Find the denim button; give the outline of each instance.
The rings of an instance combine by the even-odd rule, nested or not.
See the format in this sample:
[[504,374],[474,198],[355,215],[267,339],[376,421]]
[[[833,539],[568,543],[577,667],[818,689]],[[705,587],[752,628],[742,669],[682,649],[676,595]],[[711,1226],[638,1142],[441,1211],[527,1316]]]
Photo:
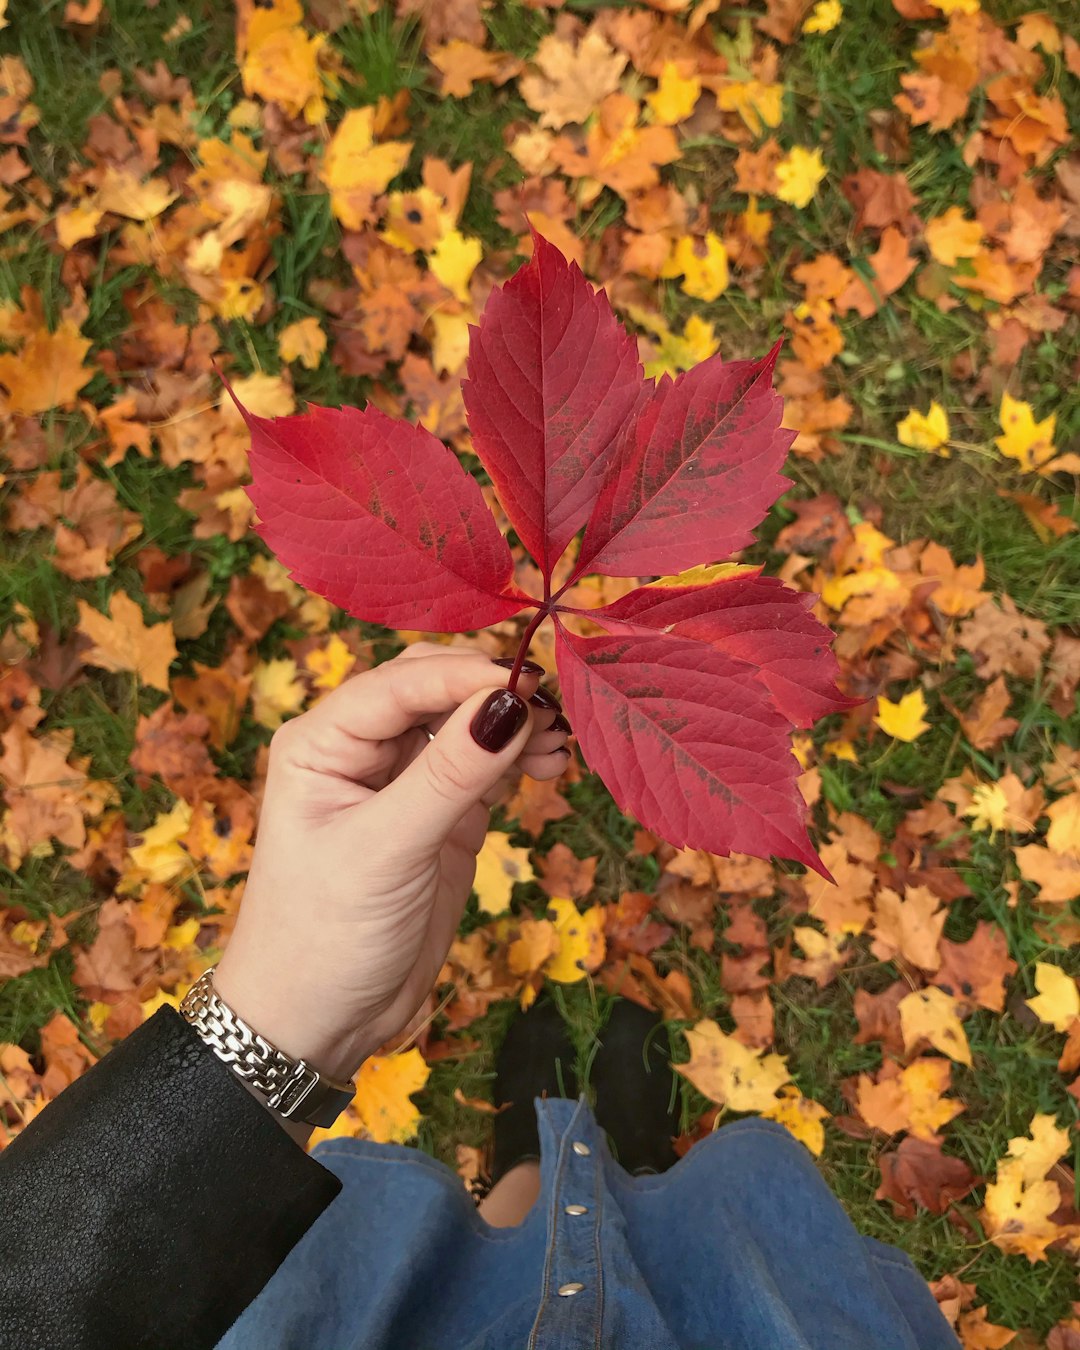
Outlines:
[[567,1204],[564,1211],[568,1215],[575,1216],[579,1216],[587,1214],[588,1210],[586,1206],[579,1204]]
[[591,1150],[588,1145],[581,1141],[573,1141],[572,1146],[573,1152],[578,1155],[583,1157],[591,1155]]
[[557,1292],[560,1297],[567,1297],[575,1295],[583,1291],[585,1286],[577,1282],[570,1282],[560,1286]]

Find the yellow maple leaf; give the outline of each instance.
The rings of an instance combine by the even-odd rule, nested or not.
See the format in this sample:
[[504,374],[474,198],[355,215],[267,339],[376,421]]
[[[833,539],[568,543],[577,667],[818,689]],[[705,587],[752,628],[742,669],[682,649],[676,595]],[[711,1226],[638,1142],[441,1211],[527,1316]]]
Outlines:
[[374,107],[368,105],[348,112],[336,130],[326,150],[319,177],[330,191],[333,212],[347,229],[358,230],[373,217],[374,200],[405,167],[412,149],[411,142],[388,141],[376,144],[374,138]]
[[779,186],[775,195],[781,200],[804,209],[815,197],[818,187],[827,174],[820,148],[809,149],[796,145],[789,151],[788,155],[777,164],[776,173]]
[[925,697],[921,689],[917,688],[904,696],[896,703],[879,694],[877,700],[877,711],[874,722],[887,734],[900,741],[912,742],[928,730],[930,724],[923,719],[927,709]]
[[939,10],[946,16],[956,13],[967,15],[977,14],[980,10],[980,0],[927,0],[931,5]]
[[755,79],[745,80],[734,80],[722,86],[716,96],[717,104],[721,111],[737,113],[752,133],[756,136],[761,134],[765,127],[776,128],[781,123],[784,86],[778,83],[765,83]]
[[436,247],[428,256],[428,265],[433,274],[457,299],[467,303],[470,299],[469,282],[483,255],[483,247],[480,239],[464,237],[457,229],[450,229],[443,236]]
[[813,9],[802,25],[802,31],[806,34],[822,34],[832,31],[841,21],[843,10],[841,0],[818,0]]
[[1064,1233],[1049,1217],[1061,1206],[1059,1187],[1051,1180],[1041,1179],[1026,1184],[1022,1178],[1020,1164],[1014,1161],[1003,1161],[998,1167],[996,1181],[987,1185],[981,1218],[991,1241],[1003,1251],[1010,1254],[1025,1255],[1032,1262],[1045,1259],[1046,1247]]
[[143,183],[133,170],[106,165],[93,205],[103,210],[137,221],[148,221],[160,215],[177,196],[164,179],[152,178]]
[[972,829],[989,831],[992,838],[999,831],[1005,828],[1009,813],[1009,800],[999,783],[980,783],[973,788],[971,802],[961,814],[972,821]]
[[141,875],[140,880],[163,883],[194,870],[193,860],[178,842],[190,827],[192,807],[182,799],[177,801],[171,811],[158,814],[152,825],[143,832],[141,843],[130,848],[129,860]]
[[19,353],[0,353],[0,383],[8,389],[8,411],[22,415],[34,415],[56,407],[72,407],[78,393],[95,374],[95,370],[82,364],[91,344],[70,320],[64,320],[53,333],[41,327],[31,334]]
[[1075,790],[1053,802],[1045,811],[1051,822],[1046,835],[1046,844],[1055,854],[1080,860],[1080,790]]
[[587,973],[599,968],[603,961],[606,947],[604,933],[604,908],[598,904],[581,913],[569,898],[554,898],[549,901],[547,915],[553,924],[558,942],[557,952],[544,969],[547,977],[561,983],[572,983],[584,979]]
[[464,364],[469,354],[471,317],[469,313],[449,313],[440,309],[430,317],[435,331],[432,340],[432,364],[437,373],[456,373]]
[[930,403],[928,411],[924,414],[913,408],[896,426],[897,438],[901,444],[917,449],[938,454],[942,457],[950,457],[947,443],[950,437],[950,429],[947,415],[941,404],[935,400]]
[[646,96],[646,102],[651,110],[655,122],[667,126],[673,126],[690,116],[701,94],[701,81],[695,76],[682,77],[676,62],[666,61],[663,66],[656,91]]
[[310,651],[305,659],[305,666],[315,677],[313,682],[316,688],[330,690],[337,688],[351,671],[355,663],[355,657],[339,634],[333,633],[323,647]]
[[954,266],[959,259],[976,257],[981,248],[984,236],[983,226],[977,221],[967,219],[960,207],[954,205],[949,207],[943,214],[928,221],[925,227],[925,238],[932,257],[938,262],[946,266]]
[[713,1101],[734,1111],[767,1112],[777,1107],[777,1094],[791,1081],[785,1059],[777,1054],[749,1048],[735,1038],[724,1033],[715,1021],[705,1019],[685,1032],[691,1053],[690,1062],[673,1066],[704,1095]]
[[323,81],[319,66],[319,55],[326,41],[326,34],[309,34],[299,26],[278,27],[255,43],[250,40],[256,36],[254,26],[249,33],[249,48],[241,70],[244,93],[278,103],[291,118],[302,115],[309,124],[314,125],[325,120],[326,106],[323,96]]
[[1080,992],[1074,979],[1058,966],[1044,962],[1035,962],[1034,980],[1038,995],[1025,1001],[1041,1022],[1052,1026],[1059,1032],[1067,1031],[1072,1023],[1080,1014]]
[[790,1084],[781,1088],[778,1100],[760,1114],[783,1125],[816,1156],[820,1156],[825,1145],[824,1120],[831,1118],[829,1113],[819,1102],[803,1097],[796,1085]]
[[1052,458],[1056,452],[1054,441],[1056,414],[1051,414],[1040,422],[1036,423],[1031,404],[1012,398],[1006,391],[1003,395],[999,413],[999,420],[1003,434],[995,438],[995,443],[1004,456],[1017,460],[1022,471],[1032,471]]
[[575,48],[572,42],[550,33],[540,40],[534,59],[538,73],[530,72],[519,79],[518,88],[526,103],[541,114],[539,124],[541,128],[559,129],[568,123],[585,123],[606,97],[617,89],[628,58],[625,53],[615,51],[600,32],[594,28],[589,30]]
[[355,1077],[357,1090],[352,1102],[330,1128],[313,1131],[308,1147],[325,1140],[343,1137],[363,1137],[378,1143],[405,1143],[415,1136],[422,1116],[411,1096],[425,1087],[431,1071],[415,1047],[401,1053],[388,1056],[371,1056],[362,1064]]
[[126,592],[116,591],[110,599],[108,615],[104,615],[84,601],[78,601],[80,616],[77,629],[93,641],[93,648],[82,658],[86,663],[112,672],[133,671],[146,685],[168,692],[169,688],[168,668],[177,655],[172,625],[168,620],[148,627],[144,621],[140,607]]
[[660,273],[661,278],[684,277],[680,288],[689,296],[707,301],[715,300],[726,290],[729,280],[728,254],[722,240],[710,230],[704,238],[704,256],[698,254],[699,241],[689,235],[682,236],[676,241],[671,254]]
[[251,692],[252,700],[252,715],[255,721],[273,731],[281,725],[285,716],[299,711],[304,702],[305,688],[298,678],[298,669],[296,661],[290,658],[282,658],[258,663],[253,673]]
[[315,316],[308,316],[285,327],[278,336],[278,349],[282,360],[286,362],[298,361],[308,370],[316,369],[327,346],[327,335]]
[[477,857],[476,872],[473,885],[481,912],[493,915],[502,913],[509,908],[512,890],[515,883],[533,881],[535,874],[528,857],[530,849],[512,846],[506,833],[499,831],[489,831]]
[[[250,376],[236,378],[231,381],[233,390],[240,403],[250,412],[265,419],[286,416],[295,410],[295,401],[290,385],[282,376],[258,372]],[[243,419],[229,395],[222,389],[219,406],[222,417],[238,427],[243,426]],[[256,562],[270,562],[265,559],[255,559]],[[253,562],[251,571],[257,570]]]
[[955,998],[937,986],[911,992],[900,1001],[898,1008],[905,1049],[910,1051],[920,1039],[925,1038],[933,1047],[957,1062],[970,1066],[972,1062],[970,1047],[964,1029],[957,1013]]
[[87,201],[66,203],[57,210],[54,220],[58,244],[65,250],[70,250],[79,243],[95,236],[105,212],[91,200]]
[[536,972],[559,951],[559,937],[551,920],[524,917],[519,925],[517,938],[509,944],[507,955],[509,969],[516,975],[528,975]]

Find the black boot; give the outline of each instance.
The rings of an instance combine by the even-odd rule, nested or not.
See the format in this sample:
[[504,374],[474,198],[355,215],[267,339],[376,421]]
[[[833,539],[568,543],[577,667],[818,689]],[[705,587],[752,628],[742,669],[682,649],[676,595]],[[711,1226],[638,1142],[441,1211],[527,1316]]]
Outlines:
[[679,1133],[678,1096],[675,1075],[669,1064],[668,1039],[661,1017],[631,1001],[619,999],[599,1037],[601,1045],[595,1056],[589,1076],[596,1095],[596,1121],[608,1135],[617,1161],[630,1174],[662,1173],[678,1160],[671,1141]]
[[578,1097],[578,1086],[575,1065],[575,1052],[566,1027],[553,1002],[545,998],[513,1020],[497,1056],[494,1095],[496,1106],[511,1104],[494,1117],[494,1154],[491,1177],[492,1186],[519,1162],[540,1159],[540,1145],[534,1103],[535,1097]]

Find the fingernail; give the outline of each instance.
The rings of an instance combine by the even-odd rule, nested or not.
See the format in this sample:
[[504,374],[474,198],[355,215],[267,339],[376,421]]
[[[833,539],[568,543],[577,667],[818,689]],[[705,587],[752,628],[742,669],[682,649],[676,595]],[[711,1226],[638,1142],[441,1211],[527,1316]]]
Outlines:
[[560,713],[553,722],[548,730],[553,730],[563,732],[569,735],[573,734],[571,725],[565,717]]
[[560,746],[552,753],[560,753],[565,755],[567,759],[571,758],[572,753],[569,747],[565,746]]
[[542,688],[539,688],[530,698],[528,702],[539,709],[553,710],[561,714],[562,706],[558,699]]
[[[546,673],[543,666],[527,659],[522,662],[521,669],[525,672],[535,674],[542,674]],[[515,662],[515,658],[492,658],[493,663],[497,665],[508,669],[512,669]]]
[[492,692],[478,710],[471,723],[470,730],[474,740],[483,748],[493,753],[501,751],[523,726],[528,716],[527,704],[517,694],[506,689],[500,689]]

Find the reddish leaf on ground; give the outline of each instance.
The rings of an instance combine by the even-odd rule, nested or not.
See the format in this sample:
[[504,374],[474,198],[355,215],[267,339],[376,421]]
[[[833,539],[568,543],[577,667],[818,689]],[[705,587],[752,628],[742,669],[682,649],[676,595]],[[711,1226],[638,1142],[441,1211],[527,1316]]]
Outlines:
[[374,407],[333,409],[311,404],[306,414],[266,420],[241,409],[252,435],[251,466],[253,480],[248,492],[261,518],[258,530],[296,581],[368,622],[432,631],[463,631],[487,626],[516,614],[529,599],[511,585],[512,557],[474,479],[465,472],[451,450],[423,428],[387,416]]
[[892,1203],[894,1214],[909,1219],[916,1218],[916,1205],[935,1214],[944,1214],[953,1203],[967,1195],[977,1181],[974,1171],[961,1159],[943,1154],[940,1142],[908,1136],[903,1139],[895,1151],[883,1154],[877,1159],[883,1179],[875,1195],[875,1199],[887,1199]]
[[635,340],[620,326],[604,293],[594,292],[576,264],[568,263],[557,248],[535,233],[533,259],[486,302],[480,325],[472,330],[464,397],[475,448],[518,535],[548,580],[558,559],[591,511],[611,446],[632,411],[643,384]]
[[783,402],[772,386],[772,374],[780,344],[760,360],[725,362],[714,356],[672,380],[667,376],[641,401],[632,421],[628,422],[611,457],[587,526],[573,580],[589,571],[618,576],[665,574],[724,559],[753,540],[753,529],[790,482],[779,473],[795,433],[781,427]]
[[796,726],[805,727],[827,713],[846,710],[856,703],[836,690],[837,662],[831,651],[832,633],[809,612],[814,596],[794,591],[777,579],[746,571],[707,582],[682,585],[646,585],[607,605],[587,612],[588,618],[614,631],[661,632],[706,643],[720,652],[754,667],[757,680],[769,691],[777,709]]
[[790,723],[775,708],[751,667],[701,643],[668,635],[581,638],[557,624],[556,653],[564,703],[588,767],[601,776],[619,807],[676,846],[698,848],[724,856],[733,851],[793,858],[828,876],[805,834],[805,806],[795,782],[801,770],[790,749]]

